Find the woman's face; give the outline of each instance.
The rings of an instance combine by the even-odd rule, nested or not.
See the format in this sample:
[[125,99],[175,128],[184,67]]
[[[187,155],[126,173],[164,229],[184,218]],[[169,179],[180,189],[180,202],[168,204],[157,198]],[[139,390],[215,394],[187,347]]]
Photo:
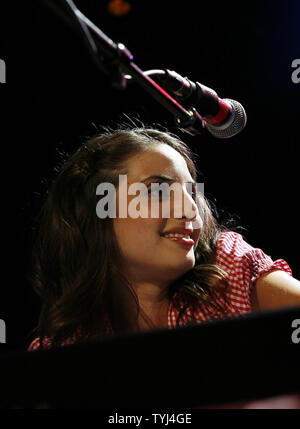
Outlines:
[[[130,185],[134,183],[143,183],[148,187],[147,192],[138,192],[134,195],[127,195],[127,205],[124,195],[123,185],[117,189],[116,213],[117,217],[113,221],[113,227],[123,258],[123,271],[130,282],[155,282],[161,285],[167,285],[193,267],[195,263],[194,249],[198,242],[201,231],[202,222],[194,199],[195,195],[190,194],[191,185],[187,184],[195,181],[191,176],[184,158],[175,149],[164,143],[154,145],[148,150],[133,157],[125,164],[127,179],[126,193]],[[171,192],[167,202],[170,206],[170,217],[162,217],[162,209],[163,199],[156,193],[151,192],[151,183],[164,183],[171,185],[175,182],[180,194],[181,205]],[[133,218],[130,214],[132,207],[129,202],[138,197],[141,203],[135,207],[146,217]],[[183,233],[191,236],[185,238],[172,236],[166,237],[165,234],[184,227]],[[119,217],[120,204],[125,204],[128,209],[127,217],[123,218]],[[151,217],[151,203],[152,209],[160,211],[158,217]],[[152,176],[165,176],[170,179],[156,178]]]

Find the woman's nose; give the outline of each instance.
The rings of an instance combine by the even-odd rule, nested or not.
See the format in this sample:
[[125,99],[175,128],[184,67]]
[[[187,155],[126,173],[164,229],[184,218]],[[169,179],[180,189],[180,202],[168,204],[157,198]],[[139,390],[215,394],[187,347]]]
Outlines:
[[188,193],[187,194],[185,193],[184,199],[183,216],[190,220],[194,220],[196,218],[199,213],[197,205],[195,201],[192,196]]
[[182,189],[182,190],[181,194],[175,193],[173,198],[173,202],[172,209],[173,207],[173,212],[172,214],[174,218],[186,218],[193,221],[197,216],[199,213],[197,205],[191,194],[185,189]]

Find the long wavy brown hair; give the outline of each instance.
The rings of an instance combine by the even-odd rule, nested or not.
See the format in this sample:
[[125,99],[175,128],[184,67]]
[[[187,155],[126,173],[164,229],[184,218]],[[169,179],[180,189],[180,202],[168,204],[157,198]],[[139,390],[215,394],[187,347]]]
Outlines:
[[[120,253],[112,225],[112,218],[98,219],[95,208],[97,203],[96,187],[103,182],[108,182],[118,186],[119,174],[124,174],[124,163],[138,153],[149,149],[150,145],[160,143],[168,144],[183,156],[193,179],[197,180],[198,172],[196,167],[195,156],[188,147],[175,135],[152,128],[129,128],[107,131],[88,140],[65,162],[49,189],[38,219],[39,226],[33,252],[31,281],[34,289],[41,297],[41,311],[35,334],[42,338],[46,336],[51,337],[53,345],[59,345],[64,340],[77,333],[78,341],[100,337],[107,332],[108,323],[114,333],[122,333],[139,331],[138,320],[139,315],[147,319],[139,305],[138,298],[130,284],[119,269]],[[227,311],[220,300],[216,298],[216,291],[224,292],[226,285],[226,274],[215,262],[216,248],[218,237],[224,228],[218,225],[208,202],[203,195],[198,195],[198,207],[203,223],[203,230],[195,254],[195,267],[171,284],[168,291],[168,299],[179,309],[178,325],[187,308],[203,302],[216,308],[221,313]],[[176,292],[180,292],[184,298],[184,306],[178,307],[178,302],[174,299]],[[151,329],[151,321],[147,321]]]

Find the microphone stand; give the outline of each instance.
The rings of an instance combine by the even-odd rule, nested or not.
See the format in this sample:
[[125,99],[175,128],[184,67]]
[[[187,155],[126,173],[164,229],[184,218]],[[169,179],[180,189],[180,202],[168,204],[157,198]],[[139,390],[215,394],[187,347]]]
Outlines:
[[[181,127],[187,132],[192,135],[200,134],[204,127],[202,118],[194,107],[187,110],[152,79],[143,72],[133,61],[133,56],[129,50],[121,43],[116,43],[112,40],[80,11],[71,0],[66,0],[63,2],[65,8],[67,5],[69,18],[63,11],[53,4],[53,0],[43,0],[47,5],[68,24],[73,27],[76,21],[79,29],[97,67],[107,74],[113,77],[113,86],[118,89],[126,89],[126,79],[125,74],[129,75],[147,92],[167,110],[173,115],[177,126]],[[92,38],[90,32],[92,32],[95,38]]]

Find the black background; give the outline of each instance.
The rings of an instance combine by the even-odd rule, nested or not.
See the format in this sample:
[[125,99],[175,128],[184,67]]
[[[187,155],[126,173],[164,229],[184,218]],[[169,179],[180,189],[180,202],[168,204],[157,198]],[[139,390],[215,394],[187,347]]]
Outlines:
[[[206,196],[216,203],[219,209],[239,216],[238,223],[245,228],[244,235],[247,241],[255,247],[260,247],[274,259],[283,258],[289,263],[296,278],[300,278],[300,266],[298,262],[298,243],[300,236],[298,216],[298,181],[299,107],[300,84],[292,83],[292,61],[300,56],[300,5],[298,1],[244,1],[210,2],[187,0],[183,2],[132,0],[130,13],[123,16],[113,16],[107,11],[108,0],[76,0],[77,7],[114,41],[124,43],[134,56],[135,63],[143,70],[166,67],[216,90],[220,97],[238,100],[245,106],[248,118],[247,127],[238,135],[226,141],[216,139],[209,135],[192,137],[180,134],[199,156],[199,167],[202,172]],[[137,84],[130,84],[124,92],[112,88],[109,78],[94,66],[80,38],[42,2],[1,1],[1,28],[0,57],[7,62],[7,83],[0,85],[1,109],[1,246],[2,250],[0,318],[6,321],[7,342],[0,350],[19,350],[26,346],[26,337],[37,321],[39,302],[32,292],[26,277],[31,248],[31,228],[46,188],[45,182],[51,178],[58,159],[58,151],[73,151],[85,136],[94,135],[97,126],[124,120],[123,113],[137,117],[146,124],[160,123],[175,131],[173,118]]]

